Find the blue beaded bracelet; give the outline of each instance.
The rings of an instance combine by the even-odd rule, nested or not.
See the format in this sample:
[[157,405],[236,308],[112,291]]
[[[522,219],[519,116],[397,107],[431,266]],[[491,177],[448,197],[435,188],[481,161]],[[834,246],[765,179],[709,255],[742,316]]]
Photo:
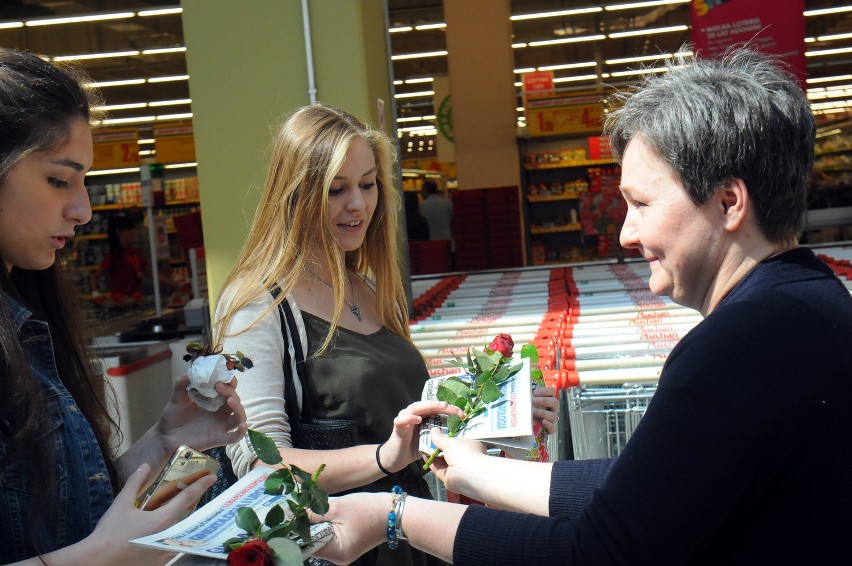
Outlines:
[[398,547],[400,540],[406,540],[401,527],[402,515],[407,495],[399,485],[392,487],[392,502],[391,509],[388,515],[387,526],[388,545],[389,549],[394,550]]

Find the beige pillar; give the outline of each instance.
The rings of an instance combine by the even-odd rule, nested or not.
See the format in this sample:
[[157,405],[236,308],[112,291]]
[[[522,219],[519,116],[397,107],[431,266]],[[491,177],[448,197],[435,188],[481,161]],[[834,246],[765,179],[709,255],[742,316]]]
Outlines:
[[[302,8],[300,0],[182,0],[184,33],[189,73],[210,300],[214,305],[225,276],[232,267],[246,237],[262,190],[273,128],[295,109],[310,102]],[[378,124],[377,99],[384,100],[389,127],[395,126],[392,111],[383,1],[308,0],[317,100],[343,108],[374,126]]]
[[520,185],[520,171],[516,136],[517,106],[516,89],[514,85],[514,61],[511,44],[510,0],[444,0],[444,12],[446,24],[446,38],[458,184],[460,190]]

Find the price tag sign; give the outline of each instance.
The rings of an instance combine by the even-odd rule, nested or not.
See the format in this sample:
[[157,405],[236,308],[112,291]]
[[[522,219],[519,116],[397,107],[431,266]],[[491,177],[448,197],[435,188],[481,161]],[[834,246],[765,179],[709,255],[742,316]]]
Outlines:
[[93,169],[108,169],[139,166],[140,162],[138,141],[139,137],[137,129],[125,129],[121,130],[104,130],[93,132],[93,148],[94,156]]
[[527,125],[530,136],[536,137],[574,133],[595,132],[601,130],[604,111],[604,105],[600,94],[582,96],[541,98],[529,100],[526,105]]
[[166,125],[158,126],[153,129],[157,161],[159,163],[175,163],[196,162],[196,156],[192,122],[177,122]]

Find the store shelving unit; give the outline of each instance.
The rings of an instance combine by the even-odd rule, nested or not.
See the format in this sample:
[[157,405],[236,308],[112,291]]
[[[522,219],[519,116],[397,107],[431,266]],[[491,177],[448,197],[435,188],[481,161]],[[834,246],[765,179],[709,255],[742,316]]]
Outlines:
[[601,153],[599,137],[591,152],[587,136],[565,135],[545,138],[519,138],[519,146],[521,154],[527,260],[528,266],[614,258],[618,250],[613,237],[617,232],[623,217],[617,197],[617,179],[619,170],[608,153]]

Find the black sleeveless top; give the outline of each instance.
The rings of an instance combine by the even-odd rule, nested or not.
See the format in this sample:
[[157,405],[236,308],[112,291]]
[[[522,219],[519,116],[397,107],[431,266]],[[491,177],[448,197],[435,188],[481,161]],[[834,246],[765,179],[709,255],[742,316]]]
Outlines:
[[[310,383],[308,392],[303,392],[303,402],[310,401],[316,418],[338,418],[358,421],[359,439],[366,444],[384,442],[391,433],[394,419],[400,410],[421,397],[422,389],[429,376],[422,356],[410,343],[383,327],[374,333],[366,335],[338,327],[331,346],[319,358],[314,355],[324,341],[330,326],[329,322],[302,310],[307,340],[306,368]],[[401,541],[397,550],[390,550],[385,543],[370,551],[351,564],[360,566],[435,566],[446,564],[432,556],[410,547],[406,541]],[[357,492],[389,492],[393,485],[399,485],[411,496],[431,499],[432,495],[421,471],[422,461],[413,463],[399,473],[353,490]]]
[[419,352],[406,340],[383,327],[374,333],[366,335],[338,327],[331,346],[319,357],[314,356],[327,335],[330,323],[312,314],[302,311],[308,344],[306,367],[311,389],[305,398],[310,400],[316,418],[343,418],[359,422],[359,437],[363,443],[378,443],[387,439],[393,426],[393,420],[401,409],[420,398],[423,386],[429,377],[425,364]]

